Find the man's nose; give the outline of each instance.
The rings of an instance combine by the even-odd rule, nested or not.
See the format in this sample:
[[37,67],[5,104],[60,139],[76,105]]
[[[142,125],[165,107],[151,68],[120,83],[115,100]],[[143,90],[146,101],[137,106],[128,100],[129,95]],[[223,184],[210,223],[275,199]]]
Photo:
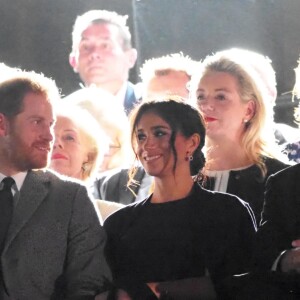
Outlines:
[[93,60],[97,60],[101,58],[101,56],[100,52],[96,49],[95,49],[91,52],[90,59]]
[[48,141],[50,142],[54,140],[54,136],[52,127],[50,127],[44,126],[43,133],[43,138]]

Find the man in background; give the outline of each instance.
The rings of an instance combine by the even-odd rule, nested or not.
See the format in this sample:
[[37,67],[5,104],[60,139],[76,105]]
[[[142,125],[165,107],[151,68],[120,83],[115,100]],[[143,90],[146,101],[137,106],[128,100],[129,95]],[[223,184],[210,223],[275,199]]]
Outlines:
[[122,16],[113,11],[99,10],[91,10],[77,17],[73,28],[72,37],[72,51],[69,57],[69,61],[74,71],[78,73],[85,86],[89,86],[94,85],[107,91],[114,95],[119,102],[123,105],[126,112],[129,113],[135,104],[140,98],[140,93],[139,88],[128,81],[129,71],[135,64],[137,57],[137,51],[132,47],[131,36],[128,26],[126,24],[127,16]]
[[146,60],[140,70],[140,75],[143,87],[143,100],[169,95],[175,95],[187,99],[189,96],[189,92],[188,85],[192,75],[198,64],[188,56],[186,56],[180,52]]

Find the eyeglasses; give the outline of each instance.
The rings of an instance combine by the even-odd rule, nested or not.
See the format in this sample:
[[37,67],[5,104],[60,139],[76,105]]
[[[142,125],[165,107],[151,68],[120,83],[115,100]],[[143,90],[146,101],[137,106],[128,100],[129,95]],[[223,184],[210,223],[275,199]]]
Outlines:
[[109,147],[111,149],[120,149],[121,147],[121,145],[114,145],[110,144]]

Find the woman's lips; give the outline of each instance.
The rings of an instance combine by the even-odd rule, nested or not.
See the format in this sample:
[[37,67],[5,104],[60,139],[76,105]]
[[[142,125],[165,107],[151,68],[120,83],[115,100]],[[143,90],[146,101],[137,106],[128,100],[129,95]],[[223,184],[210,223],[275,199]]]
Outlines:
[[161,155],[151,155],[153,156],[148,155],[144,157],[144,160],[148,162],[151,161],[155,160],[161,157]]
[[52,159],[63,159],[67,160],[67,157],[61,154],[57,153],[56,153],[52,155]]
[[217,120],[216,118],[210,117],[204,117],[205,122],[211,122]]

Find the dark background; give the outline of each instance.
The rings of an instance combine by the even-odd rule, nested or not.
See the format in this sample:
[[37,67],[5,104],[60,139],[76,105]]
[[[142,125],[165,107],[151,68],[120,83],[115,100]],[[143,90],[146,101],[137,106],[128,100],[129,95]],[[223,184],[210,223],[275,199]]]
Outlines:
[[276,114],[276,121],[283,122],[293,125],[293,108],[299,103],[296,99],[293,103],[291,93],[295,80],[294,69],[297,65],[300,49],[299,31],[300,27],[300,0],[162,0],[12,0],[0,0],[1,7],[0,16],[0,60],[11,66],[42,72],[56,80],[58,86],[62,89],[62,93],[66,95],[78,89],[80,80],[68,64],[68,57],[71,47],[71,32],[75,17],[91,9],[103,9],[114,10],[123,15],[129,15],[128,23],[133,35],[133,42],[139,53],[137,64],[130,74],[131,81],[135,82],[139,81],[138,69],[146,59],[180,51],[194,59],[198,60],[213,52],[233,47],[241,47],[260,52],[270,57],[277,75],[279,97],[277,101]]

